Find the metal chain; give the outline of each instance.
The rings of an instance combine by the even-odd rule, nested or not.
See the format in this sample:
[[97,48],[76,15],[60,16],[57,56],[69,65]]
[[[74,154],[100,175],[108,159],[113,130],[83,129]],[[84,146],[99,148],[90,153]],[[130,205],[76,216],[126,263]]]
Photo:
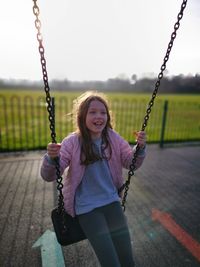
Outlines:
[[[34,3],[33,8],[33,12],[36,18],[35,21],[35,27],[37,31],[37,40],[39,44],[38,48],[39,50],[40,55],[40,59],[42,70],[44,86],[44,90],[46,94],[47,109],[49,116],[48,116],[50,124],[49,126],[51,133],[52,144],[53,143],[57,143],[56,139],[55,126],[55,122],[54,118],[55,118],[54,110],[54,106],[52,103],[52,99],[50,94],[50,90],[46,65],[46,60],[44,55],[45,51],[43,44],[43,40],[41,32],[41,22],[39,18],[40,11],[38,6],[37,4],[37,0],[33,0]],[[62,191],[63,185],[62,181],[62,177],[60,173],[60,167],[59,160],[57,157],[55,160],[56,173],[57,181],[57,190],[59,191],[58,202],[58,209],[60,213],[64,211],[64,204]]]
[[[153,93],[152,94],[151,100],[149,102],[141,129],[141,131],[144,131],[147,126],[148,121],[150,116],[151,110],[154,104],[155,99],[163,77],[164,71],[166,68],[166,64],[169,58],[172,47],[177,34],[177,30],[179,29],[180,23],[181,18],[182,20],[184,10],[187,4],[187,0],[183,0],[180,11],[177,17],[177,21],[174,25],[174,29],[171,35],[171,38],[169,43],[167,49],[166,53],[164,57],[163,64],[161,65],[160,72],[158,75],[157,81],[156,81]],[[125,205],[128,193],[131,178],[134,174],[135,166],[139,149],[139,147],[137,144],[136,149],[136,150],[133,156],[132,162],[129,168],[128,177],[124,185],[120,188],[119,192],[123,191],[124,189],[124,192],[122,200],[122,204],[121,204],[124,211],[125,211]]]

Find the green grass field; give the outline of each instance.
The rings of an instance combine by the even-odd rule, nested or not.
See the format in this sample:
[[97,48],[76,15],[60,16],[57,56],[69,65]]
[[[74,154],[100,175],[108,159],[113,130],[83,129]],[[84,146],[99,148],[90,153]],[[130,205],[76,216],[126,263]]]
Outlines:
[[[25,149],[37,149],[46,147],[46,144],[51,141],[45,102],[45,94],[43,91],[29,90],[6,90],[0,89],[0,125],[1,129],[0,136],[0,150],[5,151]],[[170,142],[200,140],[200,95],[168,95],[158,94],[154,104],[146,130],[149,142],[159,142],[163,125],[163,120],[164,102],[168,99],[168,106],[164,137],[165,141]],[[133,132],[140,129],[142,125],[148,103],[151,98],[151,94],[109,93],[105,93],[108,97],[113,115],[115,128],[125,139],[131,143],[135,143]],[[66,114],[71,113],[72,100],[78,96],[80,92],[72,93],[74,92],[52,92],[51,95],[55,97],[56,111],[56,123],[57,141],[60,142],[69,132],[73,131],[72,123]]]
[[[10,97],[14,95],[25,96],[29,95],[33,97],[41,97],[45,96],[45,93],[42,88],[40,92],[40,90],[23,90],[15,89],[17,90],[11,89],[6,89],[0,88],[0,93],[1,95],[5,95],[6,97]],[[197,101],[200,102],[200,95],[192,94],[159,94],[158,92],[157,99],[166,100],[184,101],[195,102]],[[116,98],[129,99],[131,98],[140,100],[141,99],[146,99],[147,101],[151,98],[151,94],[144,94],[136,93],[138,94],[126,93],[117,93],[113,92],[113,93],[108,92],[104,93],[110,98]],[[70,97],[74,98],[82,93],[83,92],[63,92],[53,91],[52,89],[51,93],[52,97],[61,96]]]

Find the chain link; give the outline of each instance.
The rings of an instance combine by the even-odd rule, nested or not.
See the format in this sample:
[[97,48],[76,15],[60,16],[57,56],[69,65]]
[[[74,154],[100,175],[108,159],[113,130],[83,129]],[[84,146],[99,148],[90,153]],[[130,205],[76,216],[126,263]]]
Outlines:
[[[174,25],[174,31],[172,32],[170,41],[168,44],[167,50],[163,60],[163,63],[160,68],[160,72],[158,75],[157,81],[156,81],[153,93],[152,94],[151,100],[149,101],[148,105],[141,129],[141,131],[144,131],[147,126],[151,111],[152,107],[153,107],[155,98],[156,98],[157,94],[159,88],[164,74],[164,70],[166,69],[166,64],[169,58],[172,47],[177,34],[177,30],[179,29],[180,23],[181,18],[182,20],[184,10],[187,4],[187,0],[183,0],[180,11],[177,17],[177,21]],[[122,207],[125,212],[125,205],[128,194],[129,187],[131,178],[134,174],[135,167],[137,156],[139,150],[139,146],[137,144],[136,149],[136,150],[133,156],[132,162],[129,169],[130,169],[128,173],[128,177],[124,185],[120,188],[119,192],[123,191],[124,189],[124,192],[122,200]]]

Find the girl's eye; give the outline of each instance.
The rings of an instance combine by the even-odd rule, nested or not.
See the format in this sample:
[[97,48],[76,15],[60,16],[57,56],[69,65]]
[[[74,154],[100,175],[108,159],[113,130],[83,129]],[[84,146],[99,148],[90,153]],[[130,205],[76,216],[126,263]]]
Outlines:
[[[87,113],[91,114],[95,114],[99,112],[94,111],[90,111]],[[105,115],[108,113],[105,111],[101,111],[100,114]]]

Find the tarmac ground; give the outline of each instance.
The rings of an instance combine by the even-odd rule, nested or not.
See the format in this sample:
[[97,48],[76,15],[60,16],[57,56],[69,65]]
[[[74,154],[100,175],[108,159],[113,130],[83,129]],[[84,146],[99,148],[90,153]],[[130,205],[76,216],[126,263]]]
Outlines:
[[[126,214],[130,230],[136,263],[136,267],[195,267],[200,266],[200,147],[188,146],[184,147],[160,149],[157,145],[149,145],[147,149],[147,156],[141,168],[137,170],[131,181],[127,202]],[[44,182],[40,176],[40,168],[43,151],[33,152],[0,154],[0,267],[7,267],[76,267],[100,267],[92,248],[87,240],[62,248],[52,238],[53,229],[50,214],[57,201],[55,183]],[[124,171],[125,179],[128,171]]]

